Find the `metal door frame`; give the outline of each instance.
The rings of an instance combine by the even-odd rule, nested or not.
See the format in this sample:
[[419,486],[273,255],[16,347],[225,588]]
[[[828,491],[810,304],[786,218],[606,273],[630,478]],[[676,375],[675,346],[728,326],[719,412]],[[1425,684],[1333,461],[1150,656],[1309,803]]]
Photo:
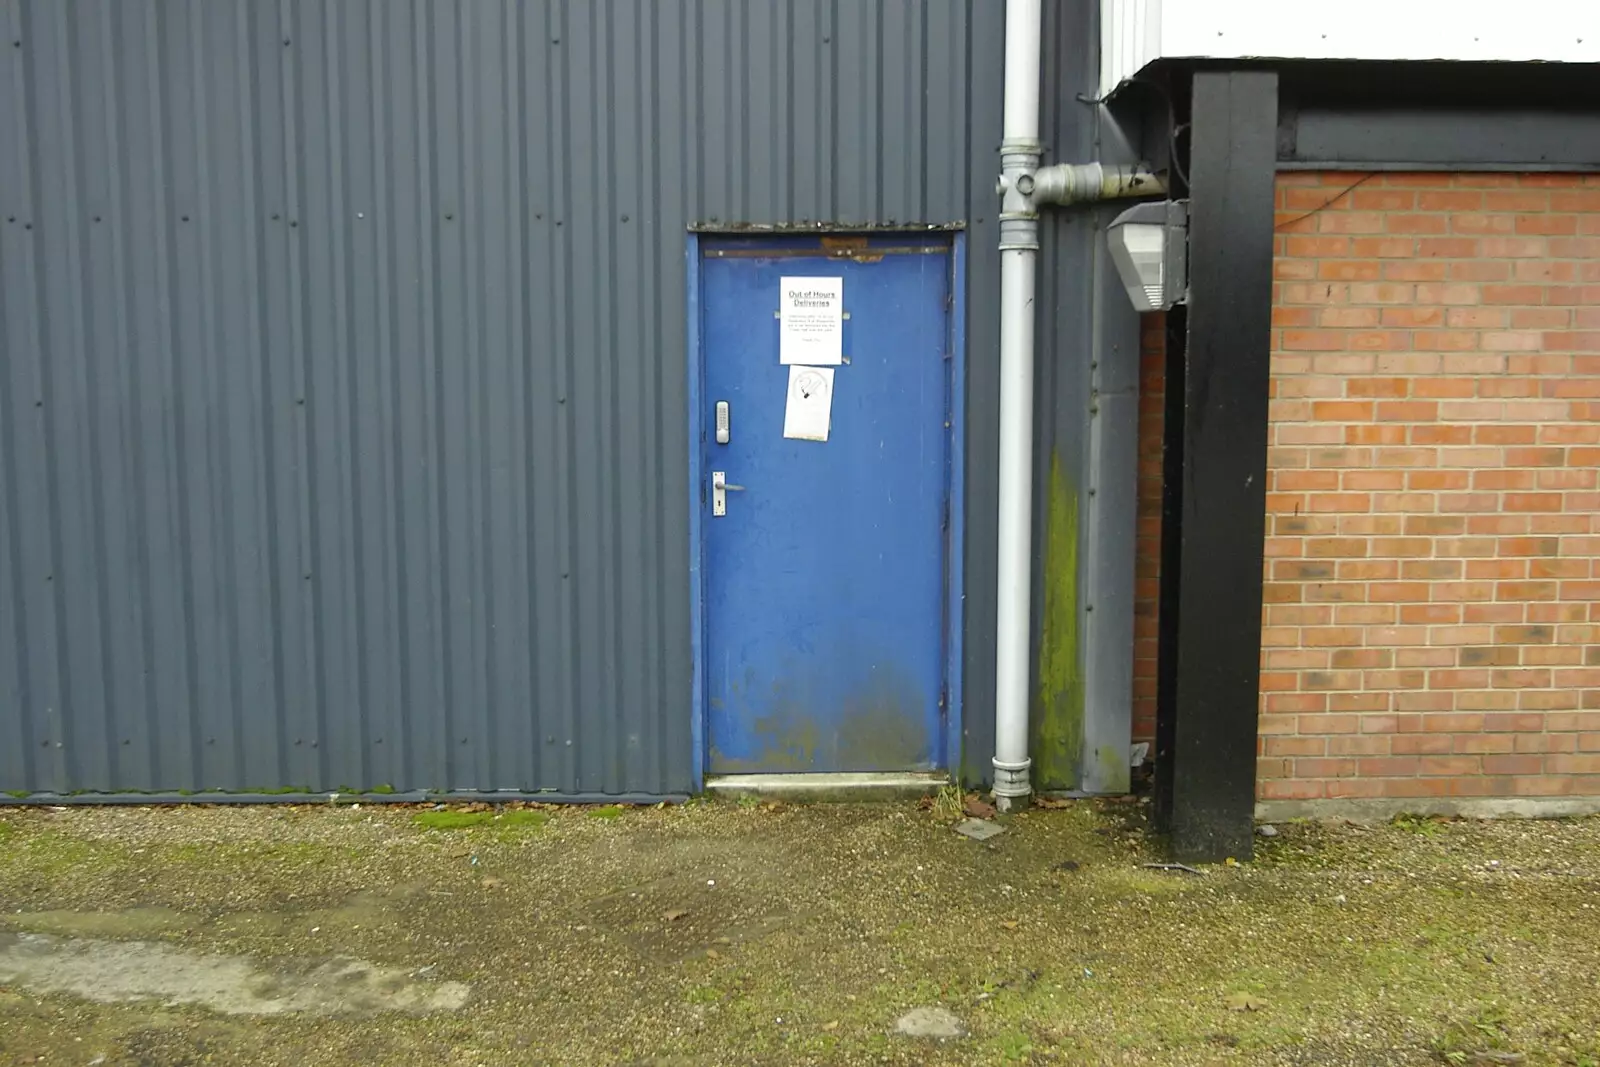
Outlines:
[[963,698],[965,470],[966,344],[966,230],[959,224],[907,228],[815,230],[709,229],[689,231],[686,245],[686,285],[689,496],[689,588],[691,653],[691,729],[693,790],[704,791],[710,711],[706,690],[706,631],[702,469],[705,426],[703,411],[705,360],[702,345],[701,253],[702,237],[737,236],[807,237],[905,234],[926,240],[931,231],[944,234],[950,242],[949,378],[946,408],[949,445],[945,489],[947,519],[944,568],[944,768],[956,780],[962,764]]

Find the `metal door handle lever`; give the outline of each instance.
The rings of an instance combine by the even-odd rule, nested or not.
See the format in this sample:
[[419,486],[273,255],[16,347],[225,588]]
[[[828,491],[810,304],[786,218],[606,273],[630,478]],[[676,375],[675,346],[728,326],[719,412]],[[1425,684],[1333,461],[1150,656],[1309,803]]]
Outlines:
[[726,473],[722,471],[711,471],[713,513],[713,517],[723,517],[726,513],[725,491],[745,491],[745,486],[726,483]]

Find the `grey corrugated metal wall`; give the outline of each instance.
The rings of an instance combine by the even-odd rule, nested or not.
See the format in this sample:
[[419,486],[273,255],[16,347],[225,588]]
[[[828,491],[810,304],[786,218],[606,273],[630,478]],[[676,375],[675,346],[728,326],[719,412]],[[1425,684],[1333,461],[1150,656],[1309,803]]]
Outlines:
[[[673,792],[690,789],[684,233],[694,221],[970,222],[966,766],[986,772],[992,709],[996,289],[993,214],[1003,29],[998,0],[635,0],[0,0],[0,751],[0,788],[29,791],[371,787]],[[1053,97],[1093,87],[1093,70],[1072,70]],[[1057,295],[1057,307],[1087,300],[1088,280]]]
[[[1130,204],[1116,201],[1045,212],[1040,256],[1041,317],[1037,325],[1035,460],[1035,702],[1033,707],[1035,775],[1048,787],[1070,787],[1097,794],[1128,790],[1133,650],[1133,581],[1136,520],[1138,381],[1138,318],[1110,262],[1105,239],[1106,225]],[[1097,76],[1099,3],[1045,4],[1046,91],[1043,124],[1049,150],[1046,162],[1134,162],[1142,156],[1092,102]],[[1060,568],[1052,560],[1052,494],[1064,490],[1075,516],[1071,569]],[[1078,623],[1067,640],[1047,619],[1053,595],[1069,602]],[[1063,688],[1050,666],[1052,656],[1076,663],[1078,674]]]

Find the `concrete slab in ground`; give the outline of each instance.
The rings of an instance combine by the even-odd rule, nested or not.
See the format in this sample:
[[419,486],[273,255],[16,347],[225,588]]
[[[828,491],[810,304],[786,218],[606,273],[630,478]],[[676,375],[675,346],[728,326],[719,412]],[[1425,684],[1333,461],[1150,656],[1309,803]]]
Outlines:
[[966,818],[955,824],[953,828],[956,833],[974,840],[983,841],[1003,833],[1005,829],[1000,824],[989,820],[974,818]]
[[917,1007],[903,1015],[896,1021],[895,1032],[909,1037],[939,1040],[952,1040],[965,1036],[965,1029],[960,1019],[954,1013],[943,1007]]

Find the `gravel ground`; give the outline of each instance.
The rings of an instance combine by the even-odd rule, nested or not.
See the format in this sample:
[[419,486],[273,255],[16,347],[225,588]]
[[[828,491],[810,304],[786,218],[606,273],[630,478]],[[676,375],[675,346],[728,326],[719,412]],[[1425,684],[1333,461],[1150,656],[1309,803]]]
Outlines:
[[[68,992],[14,966],[0,993],[0,1063],[171,1065],[208,1063],[320,1065],[1234,1063],[1333,1064],[1600,1063],[1600,820],[1489,823],[1411,819],[1375,828],[1294,823],[1262,843],[1256,863],[1189,873],[1152,870],[1137,803],[1084,803],[1011,817],[1002,836],[977,844],[915,807],[691,804],[675,808],[481,812],[483,822],[405,807],[0,810],[0,975],[8,953],[72,953],[78,977],[107,951],[120,960],[200,960],[218,974],[238,973],[297,1010],[253,1014],[246,999],[211,991],[186,1003],[129,998],[127,965],[113,990]],[[401,1009],[375,992],[301,1012],[321,994],[294,984],[350,971],[379,976]],[[940,1041],[895,1033],[896,1020],[915,1007],[953,1012],[966,1036]],[[464,1007],[439,1009],[429,983],[469,989]]]

